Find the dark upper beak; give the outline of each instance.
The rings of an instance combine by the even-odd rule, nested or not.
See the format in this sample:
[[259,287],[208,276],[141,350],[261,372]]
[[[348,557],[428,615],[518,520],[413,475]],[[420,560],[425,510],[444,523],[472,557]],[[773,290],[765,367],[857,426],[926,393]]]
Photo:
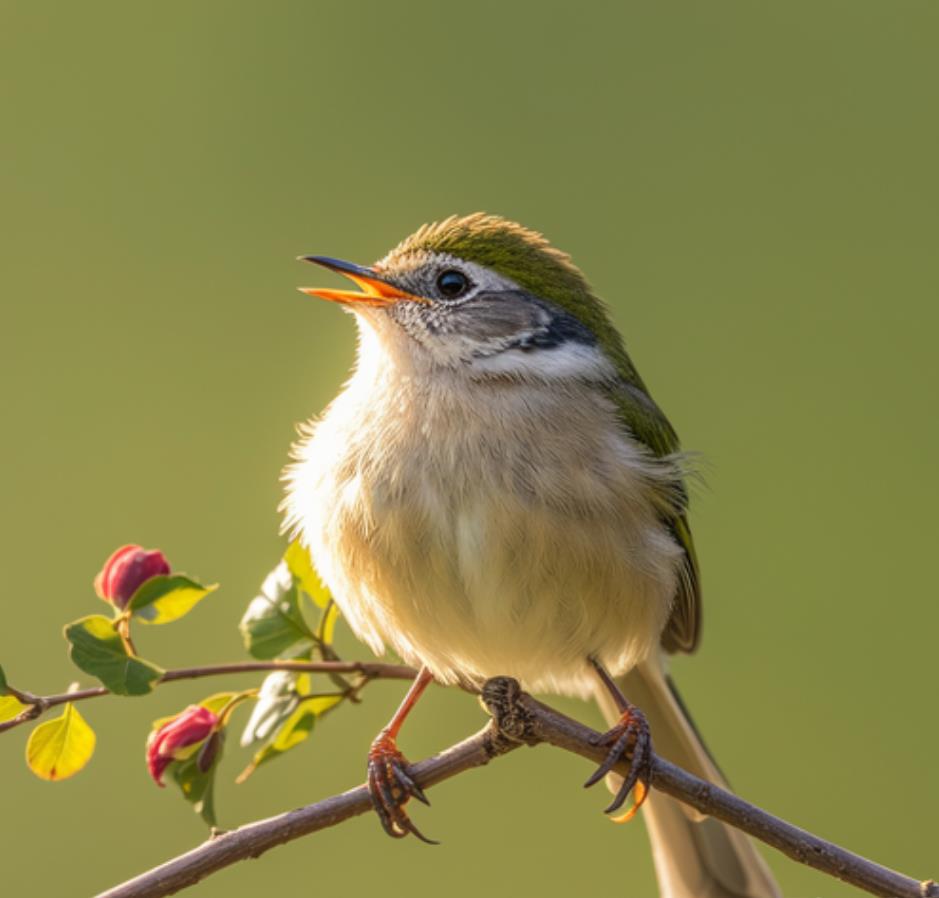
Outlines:
[[405,299],[415,301],[426,302],[426,300],[401,290],[387,281],[382,274],[374,269],[341,260],[323,256],[298,256],[298,260],[311,262],[346,276],[360,287],[360,291],[317,288],[298,288],[305,294],[344,304],[355,303],[376,306],[383,306]]

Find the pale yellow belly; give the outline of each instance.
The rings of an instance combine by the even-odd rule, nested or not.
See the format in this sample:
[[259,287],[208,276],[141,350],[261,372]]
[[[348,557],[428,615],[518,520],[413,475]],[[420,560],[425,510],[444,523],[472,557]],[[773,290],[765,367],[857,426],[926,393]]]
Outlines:
[[655,510],[648,459],[605,427],[598,410],[581,402],[560,428],[546,415],[524,417],[516,407],[501,411],[518,423],[511,432],[483,419],[439,425],[443,437],[431,445],[416,425],[367,420],[382,439],[363,439],[364,420],[341,406],[332,410],[300,448],[288,501],[290,515],[353,630],[378,653],[388,645],[410,663],[427,665],[440,681],[480,680],[497,675],[515,676],[529,689],[582,694],[593,686],[586,658],[595,655],[615,673],[630,668],[657,645],[674,597],[679,550],[663,527]]

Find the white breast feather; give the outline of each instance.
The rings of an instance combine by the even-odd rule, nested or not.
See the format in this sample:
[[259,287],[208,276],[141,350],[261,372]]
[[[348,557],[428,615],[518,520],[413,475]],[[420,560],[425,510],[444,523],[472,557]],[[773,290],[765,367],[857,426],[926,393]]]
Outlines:
[[676,471],[649,456],[620,430],[612,405],[597,388],[571,380],[554,383],[472,382],[462,374],[426,376],[391,358],[366,328],[358,368],[345,389],[297,445],[295,464],[288,470],[287,525],[302,537],[353,630],[378,653],[388,644],[409,663],[427,665],[442,683],[514,675],[529,689],[585,695],[594,684],[584,659],[596,656],[615,674],[642,660],[658,642],[675,594],[680,551],[657,517],[655,494]]

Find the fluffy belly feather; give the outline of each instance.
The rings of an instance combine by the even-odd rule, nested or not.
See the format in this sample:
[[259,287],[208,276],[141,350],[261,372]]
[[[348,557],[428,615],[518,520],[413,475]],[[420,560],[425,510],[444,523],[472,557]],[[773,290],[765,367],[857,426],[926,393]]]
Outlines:
[[639,662],[657,644],[675,593],[679,550],[657,519],[655,493],[665,476],[616,426],[611,408],[584,386],[582,395],[558,397],[558,390],[485,386],[486,396],[471,396],[449,384],[423,391],[411,383],[383,386],[391,396],[364,389],[354,379],[297,448],[297,461],[289,473],[288,520],[310,548],[315,563],[355,633],[379,653],[388,644],[409,663],[427,665],[441,682],[480,681],[497,674],[517,677],[527,689],[583,695],[593,687],[586,657],[595,655],[615,674]]

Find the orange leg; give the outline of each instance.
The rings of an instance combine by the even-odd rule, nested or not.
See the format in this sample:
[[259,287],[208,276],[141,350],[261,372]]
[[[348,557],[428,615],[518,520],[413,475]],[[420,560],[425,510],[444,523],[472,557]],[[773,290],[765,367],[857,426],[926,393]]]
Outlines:
[[368,776],[367,783],[372,803],[387,834],[399,839],[411,833],[426,843],[438,844],[423,836],[404,811],[404,806],[411,796],[426,804],[430,804],[421,789],[407,771],[408,762],[398,749],[396,740],[403,723],[426,688],[434,680],[427,668],[422,668],[388,725],[381,731],[372,744],[368,756]]
[[651,773],[652,752],[650,731],[645,717],[639,708],[631,704],[619,688],[616,682],[599,662],[591,658],[590,662],[604,686],[612,695],[621,713],[620,721],[612,728],[597,739],[598,744],[609,746],[607,757],[597,770],[585,783],[585,787],[590,787],[602,779],[620,760],[628,760],[630,769],[612,803],[605,809],[604,813],[613,813],[621,807],[631,791],[635,788],[634,805],[626,814],[613,820],[624,822],[634,816],[646,797]]

